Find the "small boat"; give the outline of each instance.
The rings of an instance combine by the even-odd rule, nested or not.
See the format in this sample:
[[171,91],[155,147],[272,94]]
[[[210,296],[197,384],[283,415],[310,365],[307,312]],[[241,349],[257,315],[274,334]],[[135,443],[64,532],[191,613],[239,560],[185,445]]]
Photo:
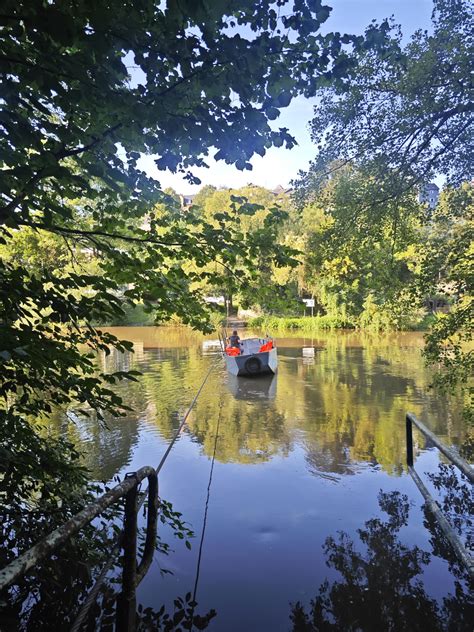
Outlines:
[[277,357],[277,351],[273,340],[269,338],[249,338],[240,341],[239,347],[225,347],[224,352],[227,369],[232,374],[238,376],[249,376],[253,377],[266,374],[276,374],[278,362]]

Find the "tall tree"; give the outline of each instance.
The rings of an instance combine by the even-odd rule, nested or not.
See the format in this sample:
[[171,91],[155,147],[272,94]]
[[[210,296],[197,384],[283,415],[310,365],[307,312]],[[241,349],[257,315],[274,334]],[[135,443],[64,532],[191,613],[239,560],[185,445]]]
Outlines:
[[[301,177],[298,195],[304,199],[318,188],[328,173],[348,163],[354,163],[368,172],[380,186],[379,194],[359,204],[359,213],[363,215],[371,211],[381,219],[386,212],[388,201],[401,199],[407,191],[421,188],[434,176],[443,175],[449,185],[458,187],[472,177],[473,154],[474,90],[471,67],[474,41],[474,17],[470,0],[434,0],[432,32],[417,31],[404,47],[400,31],[391,30],[391,47],[383,53],[369,50],[361,54],[360,64],[345,82],[333,83],[325,89],[312,122],[312,138],[318,145],[318,153],[308,172]],[[439,321],[428,338],[427,356],[432,365],[444,365],[444,383],[453,388],[457,376],[464,382],[472,363],[469,354],[461,353],[460,340],[471,337],[473,324],[472,271],[467,274],[468,251],[466,237],[470,220],[468,215],[464,215],[463,238],[456,245],[457,256],[453,257],[442,247],[446,259],[441,264],[437,250],[423,256],[425,263],[434,258],[447,273],[446,279],[459,272],[463,280],[452,279],[457,289],[452,297],[457,306],[448,317]],[[426,297],[426,274],[421,274],[422,284],[414,288],[418,301]],[[461,204],[456,211],[452,206],[448,214],[453,219],[466,211],[466,206]],[[464,193],[450,199],[460,202]],[[421,209],[420,218],[425,219],[426,209]],[[432,268],[428,263],[425,273]]]
[[433,211],[430,223],[426,230],[426,237],[419,253],[419,278],[417,290],[421,298],[442,296],[450,306],[447,313],[438,313],[426,340],[425,355],[428,361],[439,369],[435,377],[435,383],[443,389],[450,392],[461,390],[465,398],[465,416],[474,423],[474,387],[473,382],[474,360],[474,350],[472,346],[472,336],[474,329],[474,186],[470,183],[466,183],[459,188],[447,188],[442,192],[437,208]]
[[[290,256],[297,253],[280,238],[284,222],[289,217],[286,208],[290,200],[285,196],[275,196],[270,190],[254,185],[249,185],[238,189],[217,189],[204,187],[202,195],[195,198],[193,202],[194,211],[199,214],[217,228],[224,228],[227,222],[239,217],[240,221],[240,233],[235,235],[236,239],[253,243],[253,265],[255,269],[251,275],[247,275],[248,263],[240,258],[236,259],[232,272],[224,278],[212,276],[207,282],[213,283],[211,290],[218,293],[223,293],[230,310],[234,308],[234,294],[238,293],[238,301],[241,307],[264,307],[269,309],[275,304],[282,301],[282,293],[287,298],[284,285],[278,284],[273,272],[287,264],[290,269],[298,262]],[[281,251],[286,253],[287,259],[270,259],[266,254],[275,244],[284,244]],[[241,283],[241,278],[245,278],[245,284]]]
[[[373,172],[360,166],[335,163],[325,169],[330,173],[304,190],[304,203],[301,210],[301,225],[296,227],[296,231],[304,236],[304,251],[301,282],[304,288],[316,298],[319,309],[330,315],[361,324],[365,328],[405,328],[414,314],[401,299],[408,284],[413,277],[413,249],[421,240],[419,213],[423,211],[411,190],[393,198],[389,195],[392,191],[390,182],[376,178]],[[383,205],[378,201],[382,195],[387,197]]]
[[321,102],[316,107],[311,129],[314,142],[322,145],[309,176],[318,174],[322,168],[336,159],[377,167],[378,176],[383,177],[389,172],[403,177],[393,183],[409,186],[428,181],[435,174],[443,173],[450,182],[458,184],[472,176],[473,153],[472,128],[474,117],[472,69],[474,17],[470,0],[434,0],[432,32],[418,30],[404,47],[400,30],[391,30],[392,48],[385,55],[371,49],[363,53],[359,63],[347,82],[331,85],[323,91]]

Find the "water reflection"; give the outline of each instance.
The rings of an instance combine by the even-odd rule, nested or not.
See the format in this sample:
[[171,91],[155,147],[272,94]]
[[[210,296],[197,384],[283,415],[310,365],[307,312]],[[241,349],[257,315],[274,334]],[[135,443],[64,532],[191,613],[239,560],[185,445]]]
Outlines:
[[[366,632],[385,630],[400,631],[451,630],[459,632],[472,630],[474,602],[469,595],[469,576],[459,565],[450,547],[443,546],[444,540],[436,526],[430,524],[434,556],[441,554],[456,570],[455,594],[448,594],[440,604],[427,594],[422,582],[423,571],[432,558],[431,554],[412,544],[403,537],[403,530],[409,523],[410,505],[407,496],[398,492],[384,493],[380,491],[378,498],[380,510],[389,518],[376,517],[366,521],[364,527],[358,530],[358,541],[343,532],[328,537],[324,545],[327,566],[337,572],[343,578],[332,582],[325,580],[307,609],[299,601],[291,607],[292,632],[308,632],[360,630]],[[457,496],[458,486],[451,487],[451,495]]]
[[[440,463],[437,472],[428,473],[427,476],[433,486],[433,490],[437,502],[446,518],[468,552],[474,552],[474,498],[472,486],[464,475],[458,471],[454,465],[444,463]],[[425,526],[430,532],[432,536],[430,541],[434,554],[447,560],[450,566],[450,570],[458,579],[464,575],[464,570],[459,565],[457,559],[452,554],[452,548],[432,514],[426,508],[425,513]]]
[[236,399],[248,401],[270,400],[275,398],[277,385],[277,375],[264,375],[253,378],[243,377],[239,377],[229,374],[227,377],[227,386],[230,392]]
[[[343,525],[346,536],[329,539],[325,550],[333,581],[339,572],[339,579],[317,595],[317,621],[320,629],[342,629],[330,612],[343,616],[341,603],[353,598],[357,618],[373,603],[383,608],[383,596],[390,590],[390,582],[383,577],[384,566],[395,583],[392,591],[400,595],[406,615],[415,607],[409,587],[419,599],[427,624],[437,626],[441,610],[431,602],[452,579],[448,569],[426,564],[428,544],[418,491],[405,471],[405,412],[409,408],[448,444],[459,444],[470,434],[454,404],[438,397],[428,389],[431,380],[421,357],[422,338],[419,334],[369,338],[356,334],[329,334],[311,340],[294,337],[278,338],[279,368],[277,377],[249,381],[228,375],[222,364],[213,371],[160,477],[160,490],[197,532],[201,524],[210,464],[215,450],[215,472],[200,584],[200,598],[204,613],[215,607],[219,614],[215,630],[288,630],[288,601],[299,599],[305,606],[295,610],[295,623],[311,625],[315,615],[306,607],[308,592],[321,584],[326,573],[320,545]],[[138,344],[138,353],[99,357],[101,369],[131,368],[144,372],[138,383],[117,384],[117,391],[135,411],[123,419],[107,419],[108,429],[83,418],[74,424],[59,416],[52,431],[69,435],[85,453],[85,462],[99,480],[147,464],[157,464],[219,350],[212,344],[203,346],[203,337],[183,329],[133,328],[113,332]],[[154,566],[140,588],[142,601],[155,609],[164,601],[172,608],[174,596],[190,585],[196,569],[196,551],[178,551],[163,564],[174,571],[176,580],[168,576],[165,583]],[[398,495],[399,510],[387,495],[380,498],[388,518],[374,517],[377,492],[382,486],[385,495],[396,487],[418,506],[412,508],[409,526],[404,496]],[[375,620],[382,630],[396,620],[395,597],[388,595],[387,610]],[[341,619],[341,625],[357,630],[357,622]],[[303,354],[303,348],[314,348],[314,356]],[[220,414],[219,439],[216,443],[216,424]],[[423,458],[425,443],[415,446]],[[428,580],[422,585],[422,574],[427,566]],[[409,529],[418,539],[405,538]],[[414,612],[414,622],[422,619]]]
[[[219,395],[223,400],[219,438],[216,454],[216,458],[219,462],[248,464],[268,461],[276,455],[287,456],[291,446],[291,437],[286,425],[284,417],[274,405],[274,400],[261,397],[262,393],[257,386],[252,386],[251,394],[244,389],[239,398],[235,397],[229,393]],[[209,456],[213,454],[214,444],[215,422],[218,403],[208,396],[203,398],[199,403],[195,413],[189,421],[189,430],[202,447],[205,454]],[[267,386],[270,391],[276,381],[269,386],[268,382],[263,383],[264,391]]]
[[[339,476],[353,473],[361,462],[399,476],[403,472],[405,447],[404,418],[407,408],[426,421],[437,434],[448,443],[458,444],[466,438],[467,430],[453,403],[436,397],[429,391],[430,375],[423,366],[421,354],[422,339],[419,334],[369,338],[355,334],[327,334],[314,339],[284,338],[278,340],[280,361],[278,377],[247,380],[228,375],[222,367],[214,372],[199,400],[188,428],[207,456],[212,452],[213,423],[222,397],[226,416],[225,433],[217,459],[223,462],[258,462],[278,454],[286,455],[295,441],[304,446],[308,471],[317,475]],[[58,417],[56,429],[86,448],[86,464],[97,478],[107,479],[129,462],[142,427],[155,428],[164,440],[169,440],[179,424],[179,416],[185,411],[218,351],[203,350],[203,337],[184,329],[158,328],[114,328],[115,335],[134,340],[136,354],[114,352],[98,359],[102,370],[138,369],[144,373],[139,383],[121,383],[115,388],[134,412],[121,420],[108,419],[108,429],[98,426],[93,419],[83,419],[69,425]]]

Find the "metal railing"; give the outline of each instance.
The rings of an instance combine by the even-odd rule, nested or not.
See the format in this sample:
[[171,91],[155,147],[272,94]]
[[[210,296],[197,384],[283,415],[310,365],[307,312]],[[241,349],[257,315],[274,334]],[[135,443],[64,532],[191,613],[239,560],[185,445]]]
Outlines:
[[[111,550],[108,562],[103,567],[70,630],[76,632],[81,628],[89,610],[96,598],[102,583],[122,548],[124,552],[122,579],[122,591],[117,600],[116,629],[120,632],[134,632],[136,625],[136,589],[147,572],[152,561],[155,548],[158,516],[158,476],[179,436],[211,373],[221,358],[220,354],[211,365],[157,467],[145,466],[134,472],[127,474],[123,482],[107,492],[13,561],[0,571],[0,592],[10,586],[35,566],[47,558],[62,544],[121,498],[125,497],[124,530]],[[148,503],[146,537],[142,559],[138,565],[136,560],[137,546],[137,518],[138,512],[148,494]],[[148,477],[148,493],[138,494],[138,485]]]
[[411,413],[407,413],[406,418],[406,438],[407,460],[408,470],[424,499],[427,507],[432,513],[457,556],[463,563],[471,577],[474,578],[474,559],[467,550],[441,510],[438,504],[432,496],[414,468],[413,441],[413,425],[438,448],[467,478],[472,484],[474,481],[474,469],[451,448],[442,443],[426,426]]
[[[120,545],[124,552],[122,576],[122,590],[117,600],[116,629],[121,632],[125,631],[129,632],[135,629],[136,605],[136,589],[148,570],[153,558],[157,529],[158,503],[158,481],[156,469],[147,465],[137,471],[127,474],[124,480],[82,510],[0,571],[0,591],[12,585],[27,572],[50,556],[62,544],[123,497],[125,497],[124,527]],[[146,537],[141,561],[137,565],[137,516],[139,507],[138,496],[138,486],[146,477],[148,481],[148,503]],[[86,609],[76,622],[74,627],[78,629],[87,613]]]

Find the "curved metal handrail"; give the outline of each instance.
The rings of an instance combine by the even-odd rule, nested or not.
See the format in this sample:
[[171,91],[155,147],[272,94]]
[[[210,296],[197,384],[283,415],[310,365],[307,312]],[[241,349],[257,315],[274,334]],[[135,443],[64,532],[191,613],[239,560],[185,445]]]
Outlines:
[[[123,533],[115,542],[109,560],[104,566],[70,630],[79,630],[108,572],[113,564],[112,560],[118,555],[122,547],[124,551],[122,583],[122,593],[118,596],[117,615],[117,630],[130,632],[134,630],[136,621],[135,612],[136,601],[135,590],[147,572],[152,561],[155,548],[158,512],[158,475],[181,432],[196,402],[220,356],[216,360],[211,366],[187,410],[172,440],[168,446],[157,468],[145,466],[134,472],[126,475],[124,481],[103,495],[44,538],[31,548],[0,570],[0,591],[7,588],[28,571],[44,559],[87,524],[122,497],[126,496],[124,527]],[[136,561],[137,541],[137,514],[147,495],[146,493],[138,494],[138,485],[145,478],[149,479],[146,541],[142,558],[138,566]]]
[[41,540],[27,551],[14,560],[4,568],[0,570],[0,591],[9,586],[25,573],[47,557],[62,544],[121,498],[130,495],[131,500],[126,504],[125,521],[128,515],[132,518],[136,528],[136,509],[133,517],[127,513],[127,504],[130,512],[133,501],[136,507],[137,486],[147,477],[149,482],[148,493],[149,507],[155,510],[148,512],[148,523],[147,536],[143,558],[137,570],[143,576],[143,563],[149,550],[153,546],[156,535],[156,530],[158,498],[158,487],[157,474],[154,468],[150,466],[144,466],[137,471],[127,475],[121,483],[111,489]]

